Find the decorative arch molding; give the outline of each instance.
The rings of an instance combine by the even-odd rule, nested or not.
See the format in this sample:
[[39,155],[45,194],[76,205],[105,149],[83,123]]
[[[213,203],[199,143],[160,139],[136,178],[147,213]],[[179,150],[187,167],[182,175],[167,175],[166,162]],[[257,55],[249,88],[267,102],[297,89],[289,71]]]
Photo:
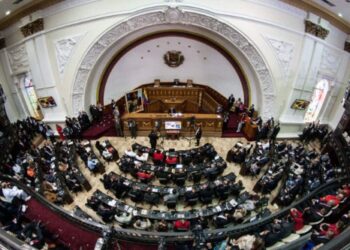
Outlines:
[[231,26],[217,19],[206,14],[195,12],[181,10],[177,8],[168,7],[164,10],[157,10],[132,17],[114,26],[97,39],[84,56],[79,67],[78,67],[73,86],[72,96],[73,112],[76,116],[84,107],[84,99],[85,89],[88,84],[89,76],[98,60],[102,56],[106,50],[121,38],[131,33],[142,29],[148,27],[167,24],[180,24],[194,26],[208,30],[226,39],[241,51],[246,57],[255,71],[258,77],[260,86],[262,93],[262,101],[261,116],[265,119],[274,115],[275,99],[275,91],[272,78],[268,67],[265,63],[262,57],[252,43],[238,31]]

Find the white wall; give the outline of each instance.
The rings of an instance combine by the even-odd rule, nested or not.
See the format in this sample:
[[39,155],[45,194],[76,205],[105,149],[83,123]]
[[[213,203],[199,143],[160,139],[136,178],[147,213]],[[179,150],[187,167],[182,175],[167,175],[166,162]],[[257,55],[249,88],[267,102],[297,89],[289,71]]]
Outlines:
[[[116,99],[121,97],[133,87],[146,83],[150,83],[157,79],[166,82],[171,82],[176,78],[183,82],[187,82],[187,79],[191,79],[196,83],[204,84],[212,87],[226,97],[230,95],[229,90],[233,90],[236,98],[244,99],[243,90],[238,74],[228,60],[221,54],[213,48],[201,42],[188,38],[173,36],[157,38],[145,42],[137,46],[128,52],[119,60],[110,73],[106,84],[104,98],[104,103],[110,103],[111,99]],[[170,67],[165,64],[163,57],[170,50],[181,51],[185,59],[181,66],[174,68]]]

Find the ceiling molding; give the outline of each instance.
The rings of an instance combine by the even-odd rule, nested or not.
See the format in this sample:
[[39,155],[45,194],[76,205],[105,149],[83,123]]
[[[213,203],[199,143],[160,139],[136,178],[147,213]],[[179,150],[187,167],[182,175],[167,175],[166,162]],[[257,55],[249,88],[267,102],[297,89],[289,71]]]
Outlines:
[[38,10],[46,8],[59,2],[63,1],[64,0],[37,0],[29,3],[20,8],[17,9],[11,13],[11,14],[0,20],[0,30],[7,28],[12,24],[16,22],[22,18]]
[[330,22],[332,25],[338,28],[344,32],[349,34],[350,32],[350,23],[348,22],[344,19],[340,17],[335,13],[334,13],[322,6],[314,2],[307,0],[281,0],[281,1],[309,12],[311,12]]

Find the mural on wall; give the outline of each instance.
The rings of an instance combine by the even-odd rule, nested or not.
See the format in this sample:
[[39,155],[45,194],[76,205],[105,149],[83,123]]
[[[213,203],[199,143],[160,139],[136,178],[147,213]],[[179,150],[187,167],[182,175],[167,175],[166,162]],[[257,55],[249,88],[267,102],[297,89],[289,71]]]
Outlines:
[[44,97],[38,98],[38,101],[41,107],[43,108],[47,108],[56,107],[57,105],[53,97],[51,96],[47,96],[49,97]]
[[126,108],[129,113],[138,112],[140,112],[144,110],[144,106],[143,95],[142,89],[138,89],[130,92],[125,95],[126,104]]
[[172,51],[168,51],[164,56],[163,59],[164,57],[165,64],[166,64],[170,67],[177,67],[181,65],[184,61],[184,57],[181,53],[181,51],[177,51],[173,50]]

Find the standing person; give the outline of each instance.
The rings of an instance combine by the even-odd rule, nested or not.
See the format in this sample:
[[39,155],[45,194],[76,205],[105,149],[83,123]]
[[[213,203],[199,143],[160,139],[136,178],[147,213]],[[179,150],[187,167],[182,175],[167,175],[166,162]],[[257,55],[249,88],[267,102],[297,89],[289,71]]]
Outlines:
[[231,94],[228,99],[228,111],[230,111],[233,106],[233,105],[235,101],[235,96],[234,98],[233,94]]
[[111,106],[113,112],[117,106],[117,105],[114,99],[111,100]]
[[225,111],[223,117],[223,129],[226,130],[228,126],[229,118],[229,112]]
[[151,147],[154,150],[156,148],[158,136],[157,133],[156,128],[154,128],[148,136],[150,141]]
[[270,137],[270,144],[274,143],[278,134],[280,130],[280,125],[278,121],[276,125],[273,129]]
[[245,124],[247,119],[246,114],[247,113],[243,113],[237,128],[236,133],[240,133]]
[[135,120],[130,120],[128,121],[128,125],[131,135],[131,137],[136,139],[136,130],[137,132],[136,124]]
[[200,123],[199,125],[196,129],[195,134],[196,142],[196,146],[199,146],[201,137],[202,135],[202,131]]
[[117,136],[124,136],[122,128],[122,124],[120,119],[119,117],[115,117],[115,125]]

